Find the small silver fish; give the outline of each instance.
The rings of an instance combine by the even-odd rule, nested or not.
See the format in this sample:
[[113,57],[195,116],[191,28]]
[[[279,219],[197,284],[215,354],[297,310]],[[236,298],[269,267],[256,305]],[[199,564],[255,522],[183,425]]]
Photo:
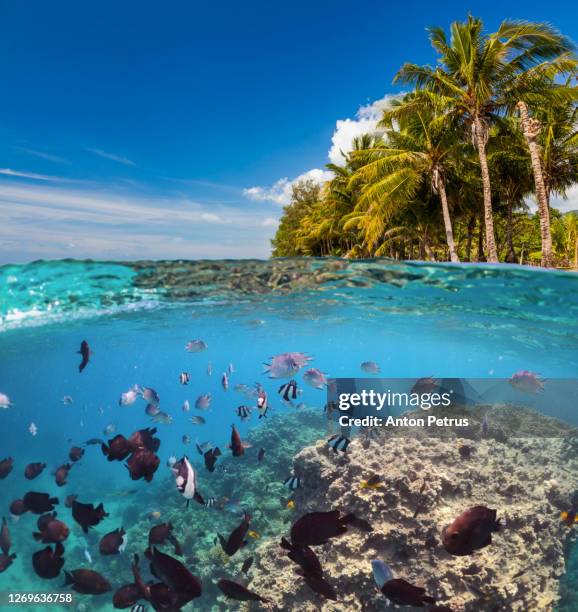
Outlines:
[[0,394],[0,409],[7,409],[11,407],[13,405],[10,399],[7,394],[1,393]]
[[147,404],[146,408],[145,409],[145,414],[149,416],[153,417],[159,414],[160,410],[158,406],[156,406],[153,404]]
[[207,422],[206,421],[203,417],[199,416],[194,416],[189,419],[191,423],[195,424],[196,425],[203,425]]
[[37,435],[38,431],[38,429],[35,423],[33,422],[32,421],[28,429],[28,430],[33,437],[34,437]]
[[182,372],[179,376],[179,380],[180,384],[184,385],[188,385],[188,384],[190,380],[190,376],[188,372]]
[[109,436],[113,434],[116,430],[116,425],[117,424],[111,423],[104,428],[103,433],[105,436]]
[[199,339],[195,339],[188,342],[185,346],[185,351],[192,353],[196,353],[204,351],[209,347],[204,341]]
[[224,390],[227,391],[229,386],[229,382],[227,373],[225,371],[222,376],[221,383]]
[[169,425],[173,422],[172,416],[160,410],[157,414],[152,417],[152,420],[157,423]]
[[207,365],[207,369],[206,371],[208,376],[212,376],[212,364],[210,360]]
[[191,438],[188,434],[184,434],[182,437],[182,441],[184,444],[188,444],[190,443],[192,439]]
[[232,363],[229,363],[228,368],[228,374],[231,375],[235,372],[235,371],[234,367]]
[[128,406],[134,404],[138,396],[139,392],[138,384],[134,386],[126,392],[122,393],[119,400],[119,406]]
[[212,397],[210,393],[207,393],[202,395],[198,397],[195,403],[195,408],[201,410],[207,410],[210,408],[211,402]]
[[64,405],[70,405],[73,403],[73,399],[71,396],[67,395],[65,395],[62,400]]
[[88,563],[91,564],[93,563],[93,560],[90,553],[86,547],[84,550],[84,555]]
[[160,398],[158,394],[154,389],[145,387],[141,391],[141,395],[144,400],[153,405],[158,406],[160,403]]
[[190,410],[190,405],[188,400],[185,400],[182,407],[183,412],[189,412]]
[[363,372],[370,374],[378,374],[381,372],[380,367],[376,362],[370,361],[366,361],[361,363],[360,368]]

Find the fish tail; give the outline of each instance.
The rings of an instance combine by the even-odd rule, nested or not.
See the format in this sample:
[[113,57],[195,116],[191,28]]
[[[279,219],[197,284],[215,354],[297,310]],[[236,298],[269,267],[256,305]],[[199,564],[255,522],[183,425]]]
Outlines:
[[343,524],[352,524],[356,519],[355,515],[353,513],[349,513],[341,518],[340,522]]

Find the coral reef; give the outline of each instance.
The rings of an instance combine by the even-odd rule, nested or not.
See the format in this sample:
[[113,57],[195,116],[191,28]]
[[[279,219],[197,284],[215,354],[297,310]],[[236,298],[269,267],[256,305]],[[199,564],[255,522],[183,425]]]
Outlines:
[[[393,436],[389,431],[354,439],[346,454],[335,454],[323,440],[302,450],[294,457],[294,467],[307,485],[296,493],[296,518],[307,512],[335,509],[354,513],[374,526],[370,534],[350,526],[348,533],[316,548],[327,578],[339,594],[339,601],[328,601],[315,594],[294,571],[295,565],[281,554],[277,540],[260,544],[250,575],[250,588],[271,599],[277,610],[331,611],[382,610],[385,602],[373,583],[370,560],[381,559],[390,565],[395,575],[426,588],[439,602],[461,611],[552,611],[560,595],[560,579],[565,570],[564,548],[574,536],[574,528],[565,526],[559,518],[578,486],[578,459],[573,440],[557,437],[540,438],[530,436],[574,434],[570,427],[530,410],[503,407],[493,420],[494,425],[486,439],[471,439],[428,437],[426,431],[421,438]],[[451,557],[441,545],[441,530],[463,511],[479,503],[496,509],[506,525],[489,546],[469,557]],[[383,487],[376,490],[360,488],[360,482],[375,473],[383,476]],[[473,416],[481,421],[484,410]]]

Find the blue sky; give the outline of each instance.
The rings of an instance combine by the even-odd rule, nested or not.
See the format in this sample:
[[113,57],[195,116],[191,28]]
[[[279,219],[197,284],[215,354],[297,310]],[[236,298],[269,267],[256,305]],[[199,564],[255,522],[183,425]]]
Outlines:
[[578,11],[566,2],[407,2],[319,1],[280,3],[265,1],[115,1],[83,2],[63,0],[57,2],[0,0],[0,55],[2,59],[0,109],[0,263],[57,257],[138,258],[265,257],[292,180],[308,172],[319,178],[328,159],[336,160],[351,136],[373,121],[380,106],[371,104],[397,91],[390,81],[403,61],[426,63],[435,60],[424,30],[429,24],[447,27],[452,20],[465,18],[468,8],[493,30],[504,17],[549,21],[578,40]]

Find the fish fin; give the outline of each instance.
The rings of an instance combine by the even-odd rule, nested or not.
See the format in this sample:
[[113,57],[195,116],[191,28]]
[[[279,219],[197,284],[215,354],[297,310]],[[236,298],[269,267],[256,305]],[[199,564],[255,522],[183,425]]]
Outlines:
[[352,524],[356,521],[356,516],[352,513],[346,515],[341,518],[340,523],[345,524]]
[[73,576],[69,572],[65,570],[64,572],[65,574],[65,582],[63,586],[67,586],[71,584],[74,584],[74,580]]
[[221,534],[217,534],[218,536],[219,542],[224,552],[225,551],[226,553],[226,549],[227,543],[223,536]]
[[292,550],[293,548],[291,544],[289,542],[285,537],[282,537],[280,545],[283,549],[288,550]]
[[222,453],[218,447],[216,447],[213,451],[213,455],[214,457],[221,456]]
[[203,497],[197,492],[199,491],[195,491],[195,493],[193,499],[202,505],[206,505],[205,504]]

